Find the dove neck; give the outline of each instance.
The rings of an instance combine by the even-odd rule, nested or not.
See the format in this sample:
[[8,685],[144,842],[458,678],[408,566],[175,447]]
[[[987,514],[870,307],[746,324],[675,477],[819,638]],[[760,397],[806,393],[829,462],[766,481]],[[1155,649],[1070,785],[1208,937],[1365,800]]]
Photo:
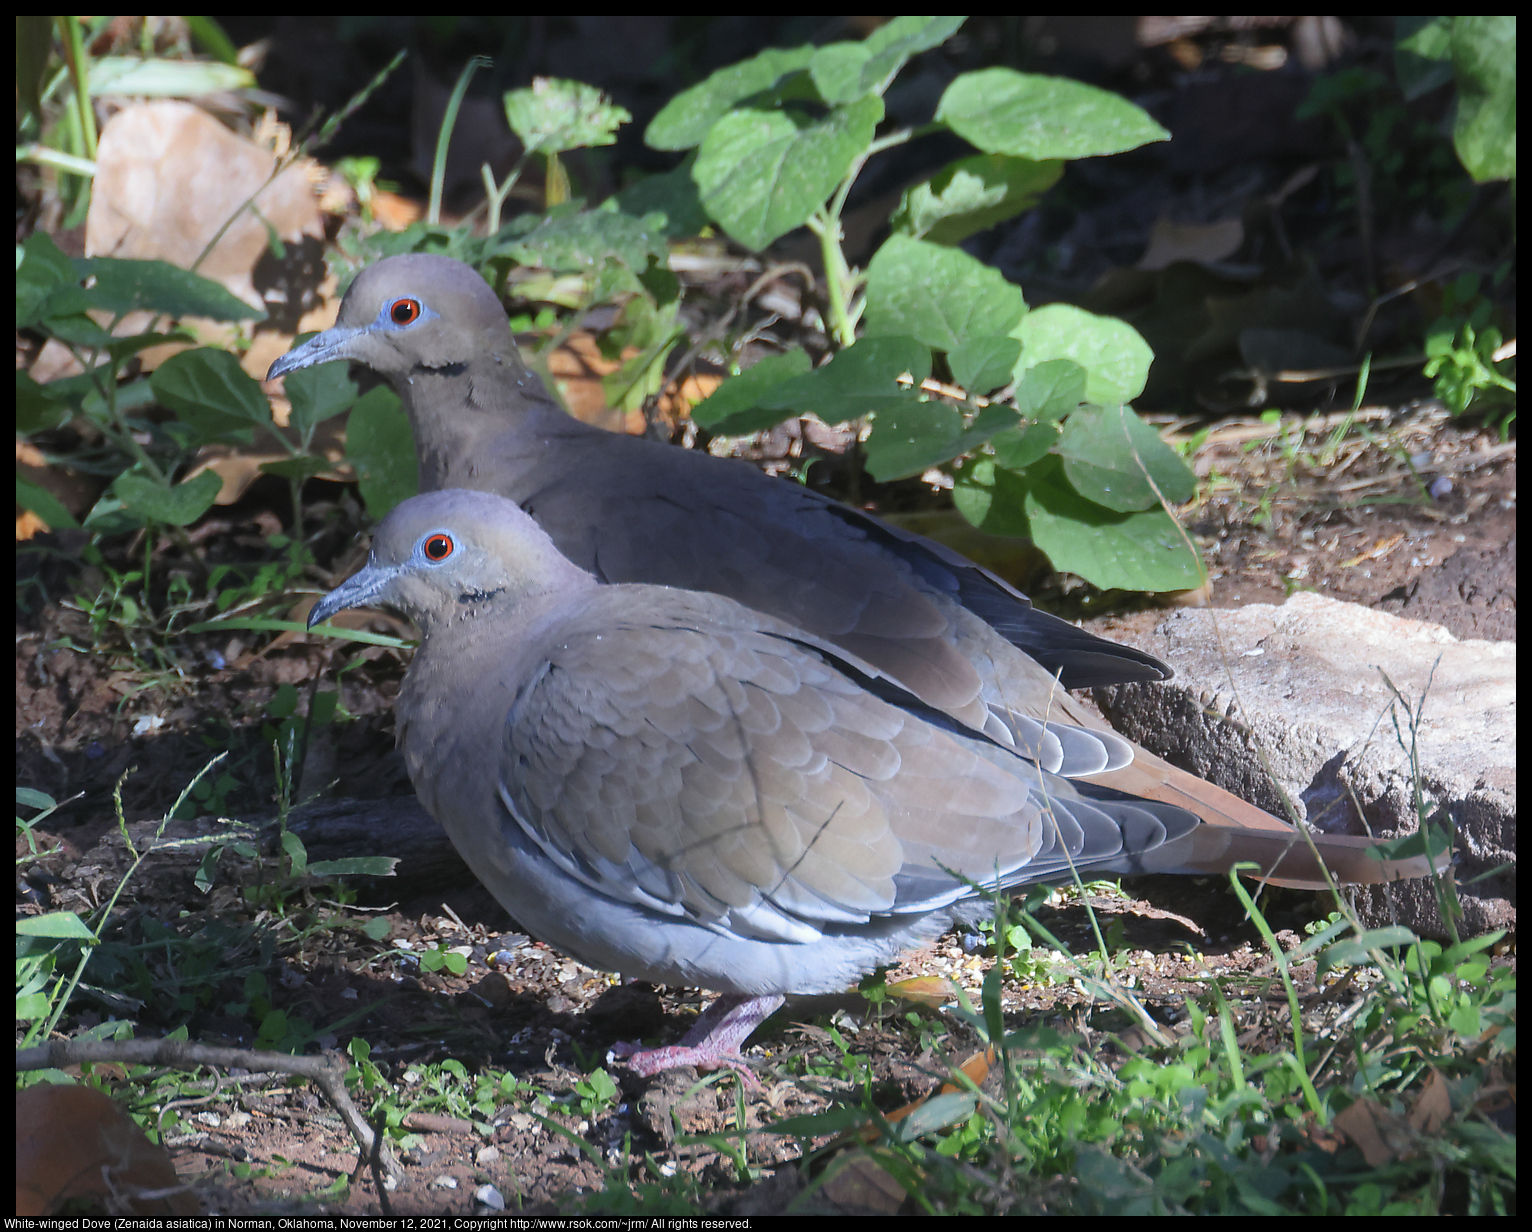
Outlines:
[[411,421],[419,467],[420,490],[429,491],[455,487],[497,491],[499,484],[486,484],[485,476],[505,477],[519,458],[532,467],[543,451],[543,439],[551,433],[562,435],[581,429],[596,432],[569,416],[548,392],[542,380],[526,366],[512,348],[507,354],[492,353],[449,368],[416,367],[407,378],[394,383]]

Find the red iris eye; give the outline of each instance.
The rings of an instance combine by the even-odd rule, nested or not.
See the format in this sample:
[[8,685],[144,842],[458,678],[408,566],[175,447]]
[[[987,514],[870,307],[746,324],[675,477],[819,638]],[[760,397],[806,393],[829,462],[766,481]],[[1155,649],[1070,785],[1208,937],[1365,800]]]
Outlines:
[[420,318],[422,311],[419,301],[411,298],[401,298],[393,302],[389,307],[388,311],[391,322],[396,325],[403,326],[411,324]]
[[455,550],[455,543],[449,535],[442,533],[433,533],[426,538],[422,546],[422,552],[427,560],[438,563],[445,560],[451,556]]

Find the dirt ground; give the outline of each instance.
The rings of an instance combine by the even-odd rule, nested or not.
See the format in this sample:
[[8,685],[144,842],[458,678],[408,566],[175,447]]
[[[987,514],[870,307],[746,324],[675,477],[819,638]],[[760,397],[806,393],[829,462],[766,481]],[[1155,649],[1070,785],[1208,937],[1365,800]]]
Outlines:
[[[421,1066],[455,1058],[471,1073],[504,1068],[523,1085],[483,1118],[495,1127],[487,1136],[463,1119],[423,1110],[406,1121],[419,1144],[403,1154],[404,1179],[382,1205],[370,1178],[340,1196],[319,1193],[355,1167],[356,1151],[338,1118],[306,1087],[255,1083],[221,1091],[187,1113],[196,1128],[169,1138],[178,1169],[208,1209],[426,1213],[552,1209],[555,1195],[601,1188],[601,1168],[528,1110],[532,1090],[553,1097],[542,1113],[608,1155],[627,1139],[669,1168],[693,1171],[722,1212],[781,1208],[798,1182],[792,1169],[751,1190],[717,1150],[677,1143],[677,1134],[743,1133],[749,1161],[767,1174],[799,1153],[792,1139],[749,1132],[767,1119],[822,1110],[851,1091],[842,1071],[821,1062],[844,1040],[866,1068],[878,1106],[886,1110],[935,1091],[948,1062],[964,1060],[978,1046],[962,1026],[925,1008],[923,1037],[902,1016],[864,1021],[857,998],[786,1007],[749,1050],[765,1084],[739,1114],[732,1076],[697,1089],[690,1070],[645,1082],[611,1066],[622,1088],[615,1105],[581,1116],[574,1084],[617,1040],[677,1034],[702,998],[694,991],[618,985],[529,939],[461,869],[400,903],[385,882],[369,906],[388,921],[386,944],[362,936],[356,914],[334,916],[348,925],[298,936],[278,919],[255,920],[229,885],[199,894],[186,867],[149,864],[130,882],[119,906],[132,931],[152,919],[184,936],[249,923],[219,964],[240,974],[262,952],[272,1006],[309,1025],[323,1048],[366,1039],[373,1063],[407,1096]],[[1257,422],[1224,421],[1195,454],[1198,473],[1222,476],[1187,524],[1207,544],[1215,605],[1279,601],[1296,586],[1442,624],[1461,637],[1515,638],[1515,454],[1487,432],[1459,426],[1425,403],[1373,423],[1374,442],[1322,460],[1249,435],[1270,430]],[[88,654],[92,630],[67,599],[68,562],[59,557],[22,579],[22,597],[48,593],[19,618],[17,637],[18,782],[68,801],[45,827],[54,850],[18,883],[20,911],[94,908],[126,866],[113,823],[112,787],[122,778],[123,811],[130,822],[158,819],[214,751],[228,751],[217,812],[254,819],[272,813],[271,704],[281,686],[333,680],[340,656],[296,639],[254,648],[187,637],[177,669],[149,679],[120,654]],[[1229,891],[1170,877],[1129,882],[1134,899],[1093,898],[1104,925],[1120,920],[1138,995],[1171,1018],[1205,969],[1250,977],[1255,1013],[1270,964]],[[302,786],[329,780],[332,796],[374,800],[409,792],[392,740],[390,708],[403,668],[397,653],[369,649],[342,685],[351,720],[319,734]],[[193,1039],[253,1045],[251,1017],[223,1011],[232,991],[213,982],[191,1010],[150,997],[132,1009],[140,1038],[186,1025]],[[1006,1010],[1015,1020],[1093,1032],[1089,998],[1066,978],[1057,983],[1007,982]],[[948,936],[886,977],[946,976],[976,992],[989,961],[973,937]],[[1081,904],[1061,902],[1041,915],[1077,953],[1093,944]],[[1276,926],[1296,931],[1323,911],[1312,896],[1289,894],[1270,902]],[[442,944],[469,958],[463,976],[424,970],[413,953]],[[261,529],[259,495],[224,515],[230,540]],[[64,1025],[73,1033],[123,1009],[90,998]],[[1080,591],[1045,578],[1035,593],[1079,603]],[[1425,483],[1448,476],[1424,499],[1401,459],[1410,454]]]

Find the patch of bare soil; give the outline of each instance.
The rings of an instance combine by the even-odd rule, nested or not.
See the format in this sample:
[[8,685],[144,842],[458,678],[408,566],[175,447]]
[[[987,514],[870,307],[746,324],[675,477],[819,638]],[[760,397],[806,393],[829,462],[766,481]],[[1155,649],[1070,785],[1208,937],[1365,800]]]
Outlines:
[[1317,418],[1303,435],[1293,423],[1276,439],[1261,421],[1221,421],[1195,454],[1198,474],[1221,477],[1187,523],[1206,549],[1214,606],[1236,607],[1255,602],[1280,603],[1297,589],[1311,589],[1335,598],[1442,625],[1461,639],[1516,640],[1516,446],[1481,428],[1454,423],[1437,404],[1425,403],[1394,412],[1379,410],[1359,421],[1370,439],[1353,435],[1333,448],[1326,446],[1327,431],[1348,418],[1342,413]]

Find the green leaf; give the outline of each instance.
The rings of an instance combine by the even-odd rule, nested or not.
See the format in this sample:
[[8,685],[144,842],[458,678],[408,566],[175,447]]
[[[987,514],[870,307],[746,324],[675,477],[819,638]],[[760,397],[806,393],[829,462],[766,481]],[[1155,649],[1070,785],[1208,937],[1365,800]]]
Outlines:
[[652,259],[663,263],[668,255],[664,234],[645,219],[613,211],[578,210],[551,214],[515,243],[502,246],[499,250],[510,255],[521,264],[540,266],[558,272],[598,272],[608,259],[615,259],[635,273],[643,272]]
[[1010,407],[998,405],[985,408],[967,426],[958,411],[938,401],[901,401],[889,409],[877,411],[866,445],[867,469],[879,483],[916,475],[973,450],[1004,429],[1013,428],[1018,418]]
[[1059,419],[1071,413],[1085,400],[1086,372],[1080,365],[1069,359],[1055,359],[1045,361],[1023,371],[1016,385],[1014,400],[1022,417],[1032,422],[1045,422]]
[[80,278],[94,280],[87,292],[91,307],[113,313],[142,309],[175,317],[199,316],[217,320],[265,320],[266,312],[250,306],[219,283],[162,261],[103,258],[80,258],[73,263]]
[[57,499],[45,489],[26,482],[18,477],[16,481],[16,504],[36,514],[53,532],[65,527],[78,529],[79,523]]
[[1459,94],[1454,143],[1462,163],[1476,182],[1516,178],[1516,16],[1510,15],[1494,16],[1462,16],[1454,19],[1452,31],[1452,56]]
[[15,377],[16,395],[17,432],[22,435],[28,435],[58,426],[69,413],[69,403],[53,385],[43,386],[23,369],[17,368]]
[[1352,937],[1345,938],[1321,952],[1317,957],[1317,974],[1321,975],[1339,966],[1369,965],[1373,962],[1371,950],[1416,944],[1420,939],[1408,928],[1400,924],[1362,932]]
[[228,439],[249,443],[251,426],[271,424],[270,406],[258,383],[245,373],[234,355],[218,348],[199,348],[172,356],[150,376],[150,386],[157,400],[195,430],[200,441]]
[[348,374],[348,364],[327,363],[290,372],[284,383],[284,390],[291,404],[290,425],[306,439],[318,424],[346,410],[357,399],[358,387]]
[[399,857],[372,856],[368,857],[352,857],[316,862],[309,865],[307,871],[310,876],[318,877],[349,876],[394,876]]
[[357,401],[346,425],[346,457],[358,474],[360,492],[370,515],[379,521],[395,506],[418,492],[418,468],[410,422],[396,395],[387,387],[378,387]]
[[831,106],[850,102],[870,92],[863,86],[862,71],[872,54],[863,43],[837,42],[818,48],[809,62],[809,73],[823,101]]
[[88,67],[88,91],[91,96],[124,95],[183,98],[254,89],[258,84],[255,76],[248,68],[199,60],[144,59],[139,57],[105,56],[90,61]]
[[982,151],[1038,159],[1071,159],[1119,153],[1153,141],[1169,140],[1170,134],[1140,108],[1115,94],[1072,80],[1016,72],[1006,67],[963,73],[949,85],[937,109],[936,118]]
[[950,246],[1028,209],[1062,176],[1062,160],[1037,161],[996,154],[981,154],[952,163],[931,180],[907,190],[889,222],[895,232]]
[[15,931],[20,935],[68,939],[95,942],[95,934],[72,912],[60,911],[38,916],[17,918]]
[[733,109],[736,104],[775,85],[783,76],[805,69],[816,52],[812,46],[789,49],[770,48],[743,62],[718,70],[702,82],[676,96],[657,114],[646,130],[645,141],[652,148],[662,150],[684,150],[700,144],[716,121]]
[[1016,374],[1019,381],[1028,369],[1055,358],[1072,359],[1086,371],[1085,400],[1105,405],[1132,401],[1143,391],[1153,356],[1152,350],[1133,327],[1120,319],[1098,316],[1071,305],[1056,303],[1031,311],[1008,333],[1022,342],[1023,350]]
[[627,110],[608,101],[600,89],[577,81],[552,78],[535,78],[532,87],[506,92],[503,100],[509,125],[530,152],[554,154],[574,149],[614,144],[616,129],[633,118]]
[[1045,455],[1057,445],[1060,437],[1058,426],[1052,421],[1046,420],[1010,429],[996,435],[990,442],[997,466],[1020,472]]
[[51,310],[56,306],[50,303],[48,314],[39,323],[40,328],[61,342],[77,348],[89,350],[101,350],[110,346],[114,339],[112,334],[103,326],[84,313],[70,314],[56,314]]
[[35,230],[21,246],[21,260],[16,269],[16,323],[18,328],[29,328],[44,317],[60,310],[49,302],[61,292],[74,292],[72,303],[61,310],[70,314],[83,312],[88,302],[78,283],[73,263],[54,243],[44,230]]
[[764,358],[748,369],[725,381],[710,395],[692,408],[690,417],[698,426],[718,435],[746,435],[775,426],[785,417],[781,409],[764,410],[757,405],[761,396],[789,379],[807,374],[811,368],[811,360],[805,351],[794,350]]
[[911,57],[942,43],[960,28],[966,18],[950,16],[904,16],[895,18],[873,32],[861,43],[843,42],[828,44],[815,52],[809,64],[809,72],[822,99],[832,105],[845,103],[870,94],[882,94]]
[[814,371],[784,382],[757,400],[761,409],[816,413],[824,422],[832,425],[880,410],[890,410],[900,403],[919,401],[915,389],[898,385],[897,378],[906,372],[913,377],[915,388],[930,375],[931,357],[929,349],[914,338],[904,336],[865,337],[835,356],[829,363]]
[[1177,525],[1159,506],[1143,512],[1124,513],[1110,510],[1080,495],[1068,484],[1058,458],[1047,457],[1026,471],[1025,515],[1034,542],[1057,568],[1078,574],[1098,587],[1158,592],[1193,588],[1200,584],[1198,561],[1188,550]]
[[883,113],[882,99],[868,96],[849,106],[834,109],[821,120],[811,120],[800,112],[736,110],[718,120],[703,142],[693,171],[705,209],[739,242],[756,251],[804,223],[828,199],[857,157],[865,150]]
[[1020,342],[1014,338],[980,335],[969,338],[948,353],[948,363],[955,382],[970,394],[985,394],[1011,382],[1021,348]]
[[905,334],[914,336],[931,347],[951,352],[973,337],[1012,333],[1027,311],[1022,291],[997,271],[962,251],[902,235],[894,235],[877,251],[868,268],[866,300],[867,329],[870,335]]
[[1031,532],[1025,509],[1026,483],[1019,472],[997,465],[995,458],[982,456],[964,463],[954,477],[954,504],[970,523],[987,534],[1005,537],[1030,537]]
[[136,470],[130,470],[118,475],[112,489],[124,508],[150,521],[179,526],[185,526],[197,520],[211,507],[222,488],[221,478],[213,471],[204,471],[183,483],[168,487]]
[[934,16],[899,16],[875,30],[861,44],[870,54],[862,70],[862,88],[882,93],[910,58],[924,51],[939,46],[959,30],[966,20],[966,16],[956,15]]
[[1158,433],[1126,406],[1101,407],[1088,405],[1078,408],[1066,421],[1056,451],[1064,461],[1064,470],[1073,488],[1084,497],[1116,512],[1129,512],[1157,507],[1159,502],[1149,477],[1170,504],[1182,504],[1195,493],[1195,477],[1177,453],[1162,441]]

